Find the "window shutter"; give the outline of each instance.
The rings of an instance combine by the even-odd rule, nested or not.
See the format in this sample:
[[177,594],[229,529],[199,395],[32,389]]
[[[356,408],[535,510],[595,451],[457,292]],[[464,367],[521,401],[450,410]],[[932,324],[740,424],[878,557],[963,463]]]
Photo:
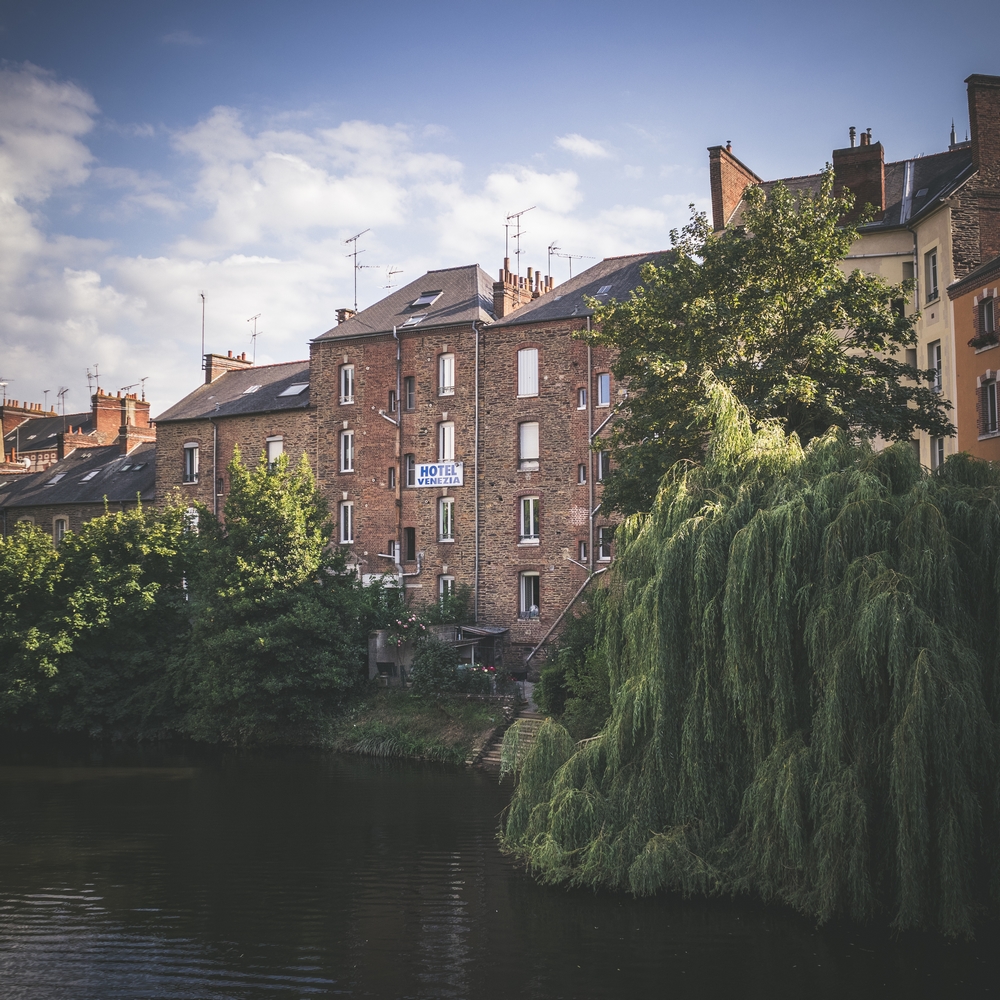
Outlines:
[[532,422],[530,423],[522,423],[520,426],[520,458],[523,460],[537,460],[539,457],[539,434],[538,423]]
[[526,348],[518,351],[518,396],[538,396],[538,348]]

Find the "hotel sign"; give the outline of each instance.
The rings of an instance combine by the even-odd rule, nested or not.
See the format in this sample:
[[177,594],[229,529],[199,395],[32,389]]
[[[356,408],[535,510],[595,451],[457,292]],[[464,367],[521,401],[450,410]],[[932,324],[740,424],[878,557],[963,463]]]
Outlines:
[[418,464],[416,471],[416,487],[448,487],[464,485],[463,462],[441,462],[430,464]]

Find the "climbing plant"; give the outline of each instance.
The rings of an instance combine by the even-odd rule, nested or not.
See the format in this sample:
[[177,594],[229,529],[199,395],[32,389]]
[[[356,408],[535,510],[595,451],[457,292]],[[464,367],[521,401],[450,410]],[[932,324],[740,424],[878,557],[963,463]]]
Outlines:
[[907,443],[876,452],[834,428],[804,447],[775,420],[752,427],[749,412],[720,384],[706,380],[705,420],[711,431],[704,465],[677,464],[664,479],[651,513],[628,518],[617,535],[618,551],[598,629],[598,649],[609,667],[612,714],[598,737],[579,746],[550,722],[520,765],[519,782],[502,828],[502,843],[546,881],[630,890],[636,894],[753,892],[824,920],[839,914],[888,920],[896,928],[937,928],[950,935],[970,935],[977,912],[997,913],[1000,890],[1000,784],[997,765],[1000,710],[1000,469],[960,454],[932,475],[921,468]]

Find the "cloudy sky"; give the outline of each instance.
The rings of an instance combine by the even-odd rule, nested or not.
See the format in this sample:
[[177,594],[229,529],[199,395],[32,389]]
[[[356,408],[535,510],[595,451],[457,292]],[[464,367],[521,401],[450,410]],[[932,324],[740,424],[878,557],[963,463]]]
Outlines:
[[[10,397],[41,402],[67,386],[67,413],[87,408],[87,370],[99,366],[102,387],[113,391],[144,378],[155,415],[200,382],[201,292],[206,296],[206,347],[251,351],[249,317],[259,314],[258,362],[308,357],[308,340],[334,325],[336,308],[353,302],[353,271],[344,239],[365,228],[357,295],[362,308],[384,295],[391,267],[399,284],[430,269],[477,262],[494,275],[503,258],[505,214],[536,205],[524,218],[523,265],[545,268],[548,244],[586,259],[663,248],[694,205],[710,208],[706,146],[732,140],[735,153],[765,178],[816,172],[847,139],[848,126],[871,127],[892,160],[945,149],[952,117],[963,137],[968,123],[963,79],[971,73],[1000,73],[994,32],[966,29],[996,22],[993,3],[961,0],[943,8],[923,2],[719,3],[410,3],[94,0],[85,3],[0,0],[0,367]],[[568,277],[570,260],[554,259],[556,281]]]

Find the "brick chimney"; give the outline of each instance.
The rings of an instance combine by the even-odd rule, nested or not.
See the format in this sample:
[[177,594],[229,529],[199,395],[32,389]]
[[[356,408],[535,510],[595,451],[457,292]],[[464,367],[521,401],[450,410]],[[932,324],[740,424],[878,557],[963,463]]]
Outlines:
[[744,192],[748,186],[761,183],[761,179],[737,158],[731,153],[732,146],[728,141],[726,146],[714,146],[708,148],[710,156],[710,176],[713,211],[713,228],[717,232],[725,228],[743,197]]
[[220,354],[206,354],[204,359],[205,383],[210,383],[227,371],[252,367],[252,361],[247,360],[245,352],[235,357],[230,349],[225,357]]
[[350,308],[339,308],[336,310],[337,324],[340,325],[346,322],[357,314],[355,310]]
[[885,184],[884,151],[881,143],[871,141],[871,128],[860,134],[860,145],[833,150],[833,162],[835,177],[834,192],[839,198],[847,188],[854,195],[855,201],[853,210],[843,218],[844,222],[855,222],[867,205],[873,205],[875,212],[874,221],[881,221],[885,208]]
[[92,420],[96,438],[102,444],[109,443],[117,437],[122,421],[122,400],[120,392],[115,396],[105,393],[99,387],[92,397]]
[[972,157],[973,169],[977,172],[976,187],[979,205],[980,259],[986,261],[1000,254],[1000,77],[976,74],[967,79]]
[[498,319],[510,314],[521,306],[551,291],[555,286],[555,281],[551,276],[543,275],[532,268],[528,268],[526,277],[517,275],[511,272],[509,266],[509,258],[505,258],[500,273],[500,280],[493,284],[494,315]]

